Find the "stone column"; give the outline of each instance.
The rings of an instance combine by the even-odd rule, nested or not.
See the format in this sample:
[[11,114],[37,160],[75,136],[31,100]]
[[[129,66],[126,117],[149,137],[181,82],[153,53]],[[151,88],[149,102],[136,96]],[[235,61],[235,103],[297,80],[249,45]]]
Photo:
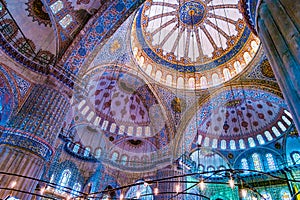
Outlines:
[[[184,195],[181,194],[181,192],[185,190],[185,183],[181,181],[185,180],[185,178],[183,177],[178,177],[176,176],[180,176],[182,173],[182,172],[172,167],[172,168],[163,169],[157,172],[157,179],[159,179],[162,177],[176,177],[178,178],[172,178],[161,181],[160,180],[157,184],[159,192],[159,194],[154,198],[158,200],[173,199],[179,200],[184,199]],[[179,185],[179,194],[177,195],[176,187],[178,187]],[[152,188],[156,187],[156,185],[154,182],[154,187]]]
[[[20,199],[31,199],[30,192],[34,192],[38,181],[37,181],[19,176],[25,176],[40,179],[44,169],[45,163],[50,160],[51,157],[54,153],[53,146],[58,136],[65,116],[70,106],[69,99],[65,92],[56,90],[55,88],[48,85],[35,85],[24,104],[16,114],[10,118],[6,126],[1,128],[2,134],[0,138],[0,172],[10,173],[14,175],[0,173],[0,199],[5,199],[8,195],[16,197]],[[12,182],[17,182],[13,188],[20,191],[7,190],[3,188],[12,188]]]
[[262,0],[257,4],[256,25],[257,32],[262,43],[273,70],[276,78],[291,112],[297,129],[300,130],[300,76],[300,37],[299,33],[300,29],[300,2],[293,0]]

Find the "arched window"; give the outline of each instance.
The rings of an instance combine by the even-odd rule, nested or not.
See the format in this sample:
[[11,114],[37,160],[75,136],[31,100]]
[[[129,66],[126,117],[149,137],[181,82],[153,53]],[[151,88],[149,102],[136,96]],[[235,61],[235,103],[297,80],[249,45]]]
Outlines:
[[162,72],[159,70],[157,71],[156,72],[155,79],[156,81],[160,81],[160,80],[162,76]]
[[235,150],[236,149],[236,145],[234,140],[230,140],[230,149]]
[[177,88],[184,88],[184,79],[181,77],[180,76],[177,80]]
[[282,116],[283,121],[289,126],[291,125],[291,122],[286,116]]
[[217,148],[217,145],[218,141],[215,137],[212,141],[212,148]]
[[272,128],[273,133],[278,137],[280,136],[280,133],[278,129],[274,126]]
[[251,61],[251,57],[249,53],[247,52],[245,52],[243,56],[246,63],[247,64]]
[[81,191],[81,184],[79,183],[75,183],[73,187],[73,195],[71,196],[75,197],[79,196],[79,192]]
[[117,152],[113,152],[112,157],[112,161],[115,161],[116,162],[118,158],[119,154]]
[[68,169],[67,169],[63,171],[60,179],[58,185],[60,185],[59,191],[62,192],[62,188],[67,187],[69,183],[71,176],[72,175],[70,170]]
[[170,86],[172,85],[172,75],[167,75],[166,78],[166,84]]
[[73,150],[74,153],[78,153],[80,146],[79,144],[75,144]]
[[259,154],[255,153],[253,155],[252,153],[253,165],[255,170],[262,171],[262,167],[260,158]]
[[281,121],[278,121],[277,123],[279,127],[282,131],[286,131],[286,128]]
[[148,75],[151,75],[152,69],[152,65],[148,64],[150,65],[147,65],[146,72]]
[[217,73],[214,73],[212,76],[212,81],[213,85],[216,85],[220,83],[220,81],[219,77]]
[[189,78],[189,88],[194,89],[195,89],[195,78]]
[[245,144],[243,139],[240,139],[239,142],[240,149],[245,149]]
[[239,61],[235,61],[237,62],[234,62],[234,67],[237,73],[241,72],[242,70],[241,66]]
[[266,154],[267,164],[268,162],[268,168],[271,170],[276,170],[276,167],[274,159],[272,154],[271,153],[267,153],[269,154]]
[[274,140],[273,139],[273,138],[269,131],[265,131],[264,133],[268,141]]
[[263,135],[258,134],[257,137],[257,139],[260,145],[266,144],[265,143],[265,142],[262,136]]
[[295,164],[300,164],[300,154],[298,152],[294,152],[293,154],[292,152],[292,159]]
[[288,115],[292,120],[292,116],[290,112],[286,110],[284,110],[285,114]]
[[[242,160],[241,158],[241,165],[242,169],[247,170],[249,170],[249,167],[247,159],[243,158]],[[249,171],[245,171],[245,173],[249,173]]]
[[[130,187],[128,191],[125,196],[125,199],[131,199],[148,200],[153,200],[154,198],[152,194],[153,194],[151,187],[148,185],[143,183],[144,181],[142,180],[140,180],[136,182],[136,184],[140,183],[141,184]],[[139,197],[140,196],[141,197],[137,198],[137,193]]]
[[251,137],[248,138],[249,146],[251,147],[255,147],[256,145],[254,139]]
[[127,159],[129,158],[125,155],[124,154],[121,158],[121,163],[122,165],[126,165],[127,163]]
[[209,172],[215,171],[215,168],[213,166],[209,166],[207,169],[208,173]]
[[207,78],[203,76],[200,78],[201,89],[202,88],[203,88],[207,86]]
[[96,157],[97,159],[101,157],[101,148],[97,148],[99,149],[96,149],[95,155],[95,159]]
[[223,71],[224,76],[225,80],[226,81],[230,79],[231,77],[231,76],[230,72],[228,68],[224,68]]
[[226,140],[221,140],[221,149],[226,149]]
[[200,164],[198,166],[198,170],[199,172],[203,172],[204,170],[204,166]]
[[204,146],[207,147],[209,146],[209,138],[207,137],[205,137],[204,142]]
[[84,156],[87,157],[89,156],[90,152],[90,148],[88,147],[86,147],[84,151]]

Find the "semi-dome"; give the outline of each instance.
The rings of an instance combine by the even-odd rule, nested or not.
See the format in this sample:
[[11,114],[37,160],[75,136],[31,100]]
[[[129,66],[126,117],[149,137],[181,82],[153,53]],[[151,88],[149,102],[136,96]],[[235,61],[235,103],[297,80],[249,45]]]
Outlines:
[[[254,57],[259,45],[259,40],[254,36],[246,25],[240,10],[240,6],[237,0],[222,2],[217,0],[207,1],[179,1],[172,0],[167,3],[159,0],[155,1],[148,0],[144,5],[137,13],[132,25],[132,40],[131,42],[133,54],[140,67],[151,77],[155,80],[170,86],[180,87],[186,83],[190,89],[199,88],[206,88],[212,86],[218,85],[230,79],[242,71]],[[197,79],[188,80],[193,78]]]
[[190,123],[186,132],[192,132],[197,123],[197,136],[192,136],[195,144],[207,147],[224,150],[228,149],[232,150],[249,148],[266,144],[281,136],[291,125],[292,120],[291,116],[283,99],[271,93],[257,89],[243,88],[237,88],[233,89],[227,89],[215,95],[201,106],[194,118]]

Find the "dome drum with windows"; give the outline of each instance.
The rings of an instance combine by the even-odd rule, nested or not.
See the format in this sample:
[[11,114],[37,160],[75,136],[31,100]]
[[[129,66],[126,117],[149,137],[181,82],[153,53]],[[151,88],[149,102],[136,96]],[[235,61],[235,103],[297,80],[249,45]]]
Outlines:
[[136,15],[132,25],[131,36],[131,43],[133,55],[136,61],[142,70],[153,79],[168,86],[180,88],[192,89],[197,88],[206,88],[220,84],[229,80],[242,71],[255,56],[259,46],[260,42],[251,32],[246,26],[239,8],[238,0],[233,0],[224,2],[219,0],[205,1],[177,1],[173,0],[166,2],[159,0],[152,1],[148,0]]

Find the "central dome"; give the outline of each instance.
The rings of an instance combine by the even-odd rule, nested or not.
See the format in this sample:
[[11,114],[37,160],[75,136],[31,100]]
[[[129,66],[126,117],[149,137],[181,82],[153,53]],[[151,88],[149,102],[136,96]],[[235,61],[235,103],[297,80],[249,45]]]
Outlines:
[[179,11],[180,21],[185,24],[191,26],[197,25],[197,24],[201,23],[204,17],[205,13],[205,5],[200,2],[196,2],[190,1],[192,2],[186,2],[180,7]]
[[[196,77],[196,87],[205,88],[223,83],[242,71],[252,59],[255,55],[258,48],[259,41],[246,26],[239,8],[238,0],[233,0],[229,2],[223,3],[217,0],[205,1],[182,1],[171,0],[166,3],[162,0],[153,1],[147,0],[144,5],[137,13],[132,26],[132,41],[131,42],[133,54],[140,67],[156,81],[172,86],[178,87],[177,80],[173,79],[176,73],[176,79],[181,77],[185,79],[189,77]],[[168,79],[168,75],[172,76],[172,80]],[[203,77],[201,83],[200,78]]]

